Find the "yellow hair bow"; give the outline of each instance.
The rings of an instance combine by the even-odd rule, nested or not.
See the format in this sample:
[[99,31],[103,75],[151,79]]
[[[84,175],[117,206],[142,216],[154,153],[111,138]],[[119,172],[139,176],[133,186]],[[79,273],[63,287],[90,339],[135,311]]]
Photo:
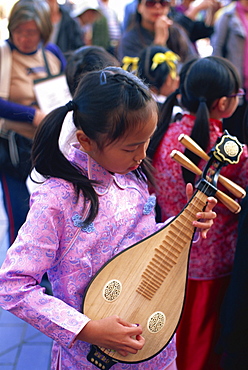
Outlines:
[[169,66],[170,72],[170,77],[171,75],[172,79],[176,79],[177,75],[177,63],[180,59],[180,57],[178,55],[171,51],[168,51],[164,53],[159,53],[155,54],[152,60],[153,64],[152,63],[151,69],[152,71],[156,69],[159,64],[165,63]]
[[139,59],[138,57],[133,57],[125,56],[122,60],[123,66],[121,67],[125,70],[128,70],[129,67],[131,67],[131,71],[136,71],[138,69],[138,65]]

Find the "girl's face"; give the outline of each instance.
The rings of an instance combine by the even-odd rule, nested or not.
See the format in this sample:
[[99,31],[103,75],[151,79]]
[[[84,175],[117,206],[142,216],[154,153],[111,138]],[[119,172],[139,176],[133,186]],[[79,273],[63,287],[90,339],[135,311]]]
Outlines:
[[38,28],[34,20],[33,20],[22,23],[12,32],[12,39],[13,43],[17,48],[20,52],[27,54],[31,53],[37,50],[39,44],[41,39],[40,33]]
[[100,150],[95,142],[92,143],[92,149],[88,153],[95,161],[108,171],[112,173],[125,174],[138,168],[143,159],[146,157],[146,151],[151,137],[156,129],[158,117],[155,109],[150,109],[147,119],[143,126],[139,124],[136,130],[131,132],[124,137],[106,146]]
[[[150,29],[152,25],[154,25],[157,19],[163,16],[167,16],[170,8],[170,3],[162,0],[163,5],[161,5],[161,2],[156,0],[152,1],[142,0],[140,4],[138,6],[138,11],[141,16],[142,20],[141,23],[144,28],[146,28]],[[149,6],[151,5],[151,2],[153,6]]]

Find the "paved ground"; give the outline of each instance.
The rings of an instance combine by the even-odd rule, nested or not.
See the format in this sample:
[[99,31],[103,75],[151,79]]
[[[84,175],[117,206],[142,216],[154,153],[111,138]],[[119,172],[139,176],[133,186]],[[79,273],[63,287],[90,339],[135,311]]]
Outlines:
[[0,309],[0,370],[50,370],[50,363],[51,339],[41,333],[34,328],[7,311]]
[[[34,328],[7,311],[5,311],[0,308],[0,370],[50,370],[50,355],[52,340],[41,333]],[[1,266],[6,254],[7,246],[7,236],[2,238],[0,244],[0,266]],[[0,231],[4,228],[0,218]]]

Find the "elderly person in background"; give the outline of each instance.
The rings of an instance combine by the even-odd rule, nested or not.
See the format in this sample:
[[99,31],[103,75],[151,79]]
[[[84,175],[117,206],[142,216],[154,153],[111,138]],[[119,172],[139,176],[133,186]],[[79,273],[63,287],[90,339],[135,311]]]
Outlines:
[[[0,51],[6,53],[1,60],[0,70],[7,71],[7,66],[5,60],[9,60],[11,67],[8,72],[1,74],[0,84],[2,93],[2,86],[5,84],[9,85],[8,91],[5,91],[5,96],[0,95],[0,116],[2,123],[1,129],[6,131],[10,129],[15,131],[22,135],[26,135],[27,130],[29,138],[33,136],[36,128],[44,118],[45,114],[38,106],[34,90],[34,81],[48,76],[47,66],[49,66],[50,72],[54,75],[58,74],[64,70],[66,62],[64,57],[59,48],[55,45],[47,43],[50,37],[52,30],[49,5],[46,1],[20,0],[14,4],[10,14],[8,28],[10,37],[6,41]],[[4,202],[9,222],[9,243],[13,243],[19,228],[25,220],[29,205],[29,193],[25,184],[26,176],[20,178],[15,171],[7,172],[4,168],[0,168],[0,177],[3,191]]]

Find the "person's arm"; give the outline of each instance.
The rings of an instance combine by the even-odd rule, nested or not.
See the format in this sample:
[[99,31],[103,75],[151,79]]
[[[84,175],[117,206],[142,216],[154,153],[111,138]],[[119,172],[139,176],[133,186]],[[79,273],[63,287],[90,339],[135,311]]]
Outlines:
[[202,11],[206,11],[207,13],[206,19],[204,20],[208,26],[213,25],[215,12],[220,8],[220,5],[218,1],[214,0],[205,0],[199,1],[193,0],[190,4],[188,8],[185,12],[185,15],[189,18],[195,21],[198,14]]
[[60,299],[45,294],[45,289],[39,285],[45,272],[56,265],[58,256],[61,256],[60,245],[60,240],[65,237],[66,223],[64,218],[63,207],[58,195],[59,189],[62,191],[64,185],[57,181],[55,187],[51,187],[47,188],[42,185],[31,197],[31,206],[25,223],[21,228],[17,237],[13,245],[8,249],[6,258],[0,270],[0,306],[4,309],[9,311],[27,322],[63,346],[70,348],[75,341],[77,335],[89,321],[90,319],[83,314]]
[[36,109],[32,107],[19,104],[0,98],[0,117],[5,119],[11,121],[17,122],[21,124],[24,123],[28,123],[32,124],[36,127],[37,127],[45,116],[46,114],[42,111],[40,109]]
[[[47,183],[39,187],[31,196],[31,207],[25,223],[21,228],[15,242],[7,252],[7,256],[0,270],[0,306],[26,321],[61,345],[70,348],[78,340],[85,341],[89,343],[117,350],[123,357],[128,353],[135,353],[143,347],[145,341],[141,334],[143,329],[134,323],[127,322],[117,316],[113,316],[99,320],[92,321],[85,315],[59,298],[45,294],[44,288],[39,285],[45,272],[54,270],[69,249],[71,242],[75,237],[68,221],[68,213],[61,211],[66,207],[67,211],[71,201],[65,203],[62,199],[65,191],[73,197],[68,188],[68,183],[50,179],[51,185],[47,187]],[[67,289],[60,288],[60,294],[67,294]],[[77,294],[80,295],[83,289],[83,285]],[[64,278],[57,275],[57,280]],[[62,270],[58,268],[58,275]],[[83,264],[77,268],[82,269]],[[78,280],[74,280],[75,285]],[[64,262],[66,267],[66,258]]]
[[145,339],[141,336],[142,332],[141,326],[134,324],[129,323],[117,316],[112,316],[99,320],[90,320],[78,335],[76,339],[84,341],[89,343],[94,344],[100,347],[109,348],[117,351],[121,355],[125,357],[130,353],[135,354],[142,349],[145,343]]
[[183,14],[179,14],[175,16],[175,21],[183,27],[189,36],[190,40],[193,42],[202,38],[206,38],[211,36],[213,33],[214,29],[212,26],[208,26],[202,21],[196,21],[189,18],[185,15]]
[[10,120],[24,122],[32,124],[35,116],[36,109],[32,107],[19,104],[9,101],[0,98],[0,112],[1,117]]

